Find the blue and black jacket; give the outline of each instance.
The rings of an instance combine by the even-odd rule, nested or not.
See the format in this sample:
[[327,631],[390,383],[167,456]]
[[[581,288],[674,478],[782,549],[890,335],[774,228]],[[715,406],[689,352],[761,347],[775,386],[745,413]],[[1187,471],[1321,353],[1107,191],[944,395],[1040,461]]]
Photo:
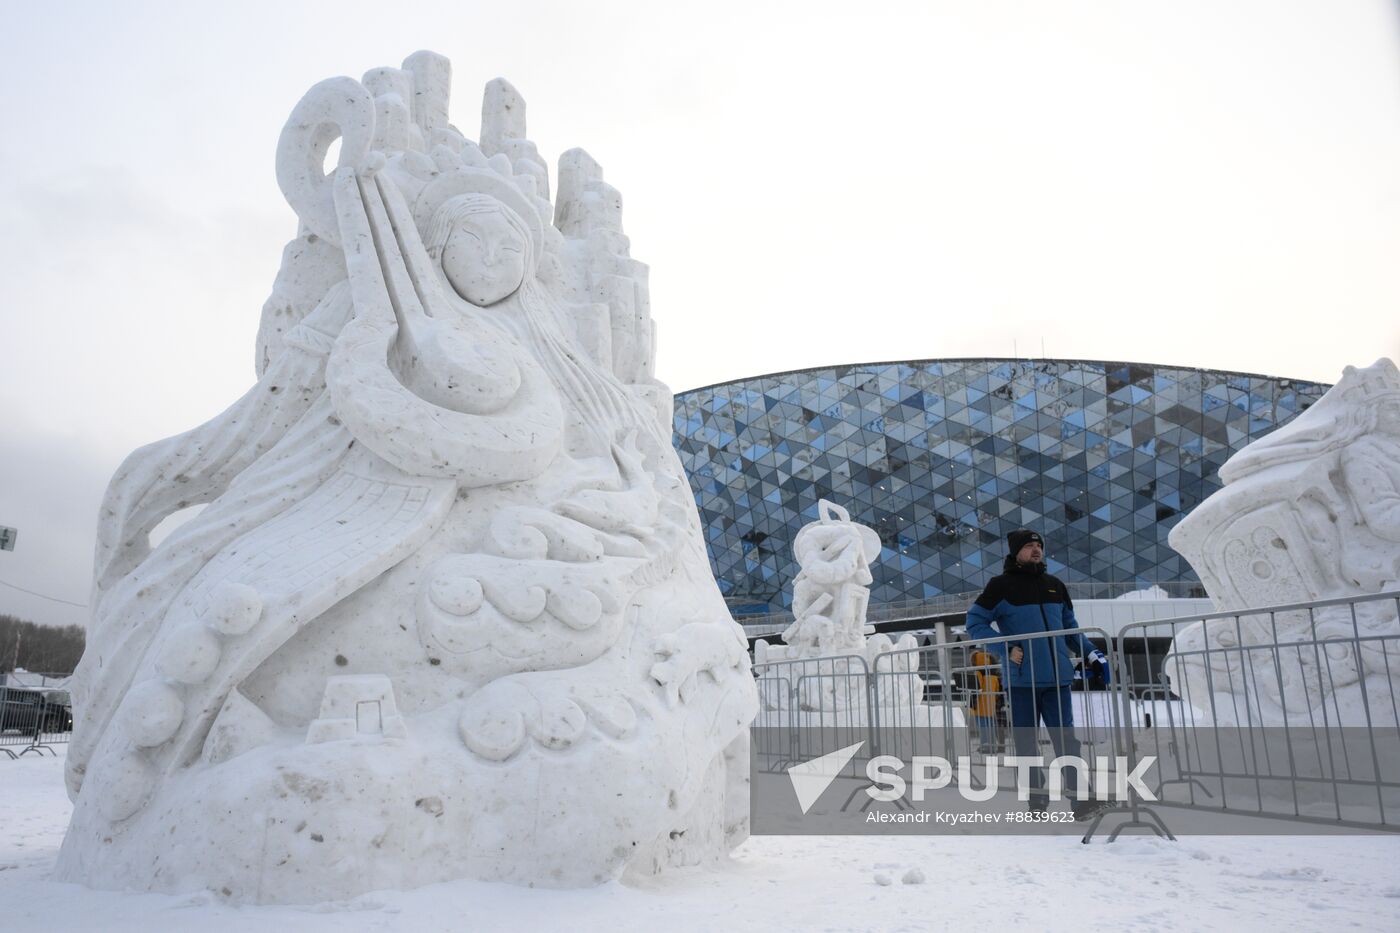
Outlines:
[[[966,629],[970,639],[979,640],[1069,629],[1063,637],[1029,639],[1023,642],[1012,641],[988,644],[985,649],[1002,659],[1009,687],[1018,688],[1061,686],[1069,684],[1074,680],[1074,663],[1070,654],[1072,648],[1085,657],[1096,648],[1078,629],[1070,597],[1063,583],[1056,577],[1047,573],[1043,564],[1027,567],[1019,565],[1008,555],[1003,574],[994,577],[967,612]],[[1019,666],[1008,659],[1009,649],[1019,645],[1025,653]]]

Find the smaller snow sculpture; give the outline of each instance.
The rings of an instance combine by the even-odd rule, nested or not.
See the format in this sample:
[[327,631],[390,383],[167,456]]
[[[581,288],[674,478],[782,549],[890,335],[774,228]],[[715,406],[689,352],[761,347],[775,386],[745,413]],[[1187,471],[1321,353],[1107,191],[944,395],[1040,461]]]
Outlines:
[[823,499],[818,502],[819,520],[802,527],[794,541],[794,552],[801,569],[794,582],[793,608],[795,619],[783,635],[786,644],[805,657],[826,656],[863,651],[866,636],[875,630],[865,622],[870,585],[873,581],[869,564],[879,556],[880,542],[875,530],[851,521],[847,509]]
[[[1400,590],[1400,370],[1386,358],[1367,368],[1347,367],[1340,381],[1311,408],[1284,427],[1238,452],[1219,471],[1225,487],[1200,505],[1172,531],[1169,540],[1199,574],[1217,608],[1223,611]],[[1385,658],[1385,642],[1367,637],[1400,634],[1394,602],[1385,600],[1329,609],[1241,617],[1192,625],[1177,635],[1165,669],[1175,688],[1203,710],[1214,705],[1215,715],[1274,724],[1310,721],[1323,705],[1336,720],[1354,724],[1383,719],[1393,724],[1392,678],[1400,677],[1400,668]],[[1300,643],[1276,652],[1250,646]]]
[[[833,713],[851,710],[862,714],[868,702],[865,670],[881,676],[881,702],[909,710],[922,705],[923,680],[918,675],[917,639],[907,634],[895,645],[886,635],[872,635],[874,628],[866,622],[872,562],[878,558],[881,546],[877,533],[869,527],[852,521],[846,508],[823,499],[818,502],[818,520],[801,528],[794,541],[794,552],[801,568],[794,582],[793,598],[794,622],[782,633],[786,647],[771,646],[761,640],[755,647],[755,661],[861,658],[866,664],[834,661],[829,667],[818,666],[810,676],[797,677],[798,684],[789,686],[790,675],[769,669],[760,680],[765,708],[782,710],[795,701],[803,711]],[[888,656],[876,666],[876,657],[894,650],[910,652]]]

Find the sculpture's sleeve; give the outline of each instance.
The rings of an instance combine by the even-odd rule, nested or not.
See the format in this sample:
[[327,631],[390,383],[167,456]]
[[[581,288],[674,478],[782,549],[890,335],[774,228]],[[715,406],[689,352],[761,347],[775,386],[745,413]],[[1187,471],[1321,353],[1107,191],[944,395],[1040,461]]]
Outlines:
[[288,347],[287,340],[297,329],[297,325],[311,317],[334,286],[346,279],[345,256],[335,244],[308,231],[304,231],[285,246],[272,290],[263,307],[255,347],[255,368],[258,378],[262,377],[272,364]]
[[325,390],[325,362],[336,335],[350,312],[349,289],[342,284],[332,288],[315,310],[285,336],[286,348],[246,394],[221,414],[191,431],[141,447],[127,457],[108,485],[99,515],[94,561],[95,599],[100,599],[114,583],[141,563],[151,551],[148,535],[162,520],[181,509],[213,501],[226,490],[236,476],[275,445]]
[[1349,494],[1366,524],[1376,535],[1387,540],[1400,542],[1400,465],[1386,456],[1380,445],[1368,440],[1363,440],[1348,447],[1342,456],[1342,470]]

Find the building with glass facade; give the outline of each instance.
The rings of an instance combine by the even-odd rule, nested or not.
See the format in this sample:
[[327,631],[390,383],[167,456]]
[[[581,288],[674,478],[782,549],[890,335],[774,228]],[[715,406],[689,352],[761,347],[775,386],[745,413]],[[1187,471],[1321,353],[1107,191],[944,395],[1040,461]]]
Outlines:
[[682,392],[675,399],[675,443],[696,495],[715,577],[737,615],[789,608],[796,567],[790,546],[798,528],[815,519],[818,499],[827,498],[848,508],[852,519],[877,529],[884,546],[874,574],[870,604],[909,602],[978,591],[1003,565],[1005,533],[1019,527],[1035,528],[1046,538],[1050,570],[1069,583],[1147,584],[1197,579],[1187,563],[1168,546],[1167,533],[1184,514],[1220,487],[1216,471],[1236,450],[1294,418],[1328,390],[1324,384],[1246,374],[1130,363],[1077,360],[954,359],[845,365],[759,376]]

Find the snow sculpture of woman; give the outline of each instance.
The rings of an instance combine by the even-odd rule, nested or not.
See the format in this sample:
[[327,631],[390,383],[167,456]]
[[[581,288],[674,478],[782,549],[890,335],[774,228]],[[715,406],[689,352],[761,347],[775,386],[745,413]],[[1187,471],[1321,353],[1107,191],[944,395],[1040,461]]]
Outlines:
[[[73,693],[79,721],[67,767],[75,814],[58,863],[61,877],[106,887],[217,891],[236,901],[312,901],[462,877],[570,887],[725,853],[746,830],[741,744],[757,703],[743,642],[711,577],[690,489],[670,442],[670,394],[650,376],[652,329],[646,313],[645,268],[628,257],[617,195],[581,150],[563,156],[557,205],[549,203],[548,172],[524,134],[524,103],[505,81],[488,84],[479,146],[446,124],[447,61],[419,52],[398,68],[319,83],[292,112],[278,148],[278,178],[303,227],[287,251],[258,336],[258,385],[211,423],[132,453],[110,485],[99,523],[93,625]],[[197,502],[208,507],[151,551],[146,535],[166,515]],[[327,176],[320,167],[334,138],[342,138],[338,167]]]

